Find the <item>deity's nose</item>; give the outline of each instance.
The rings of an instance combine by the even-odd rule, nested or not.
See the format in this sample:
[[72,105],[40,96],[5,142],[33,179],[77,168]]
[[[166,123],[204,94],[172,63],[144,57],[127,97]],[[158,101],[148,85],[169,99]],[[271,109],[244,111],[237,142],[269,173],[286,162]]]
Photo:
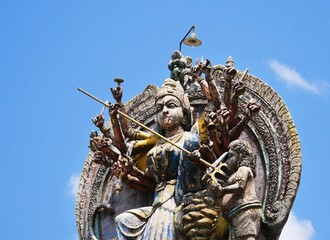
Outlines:
[[168,109],[165,105],[163,108],[163,115],[169,114],[168,113]]

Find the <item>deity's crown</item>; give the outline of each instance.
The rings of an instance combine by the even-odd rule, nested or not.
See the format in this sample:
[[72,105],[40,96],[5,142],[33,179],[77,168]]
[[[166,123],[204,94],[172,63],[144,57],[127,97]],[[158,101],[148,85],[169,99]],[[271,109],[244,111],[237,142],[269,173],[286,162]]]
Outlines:
[[184,90],[179,82],[169,78],[167,80],[166,78],[162,86],[158,92],[155,98],[156,103],[160,98],[161,98],[168,95],[174,96],[176,98],[180,101],[182,107],[189,110],[190,109],[190,105],[188,97],[185,95]]

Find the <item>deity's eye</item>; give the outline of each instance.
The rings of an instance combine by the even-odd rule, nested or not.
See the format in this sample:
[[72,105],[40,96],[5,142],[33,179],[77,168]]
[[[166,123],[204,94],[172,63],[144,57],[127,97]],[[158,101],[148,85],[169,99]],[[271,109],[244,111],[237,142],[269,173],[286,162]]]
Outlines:
[[171,103],[167,106],[170,108],[175,108],[176,106],[176,104],[172,103]]
[[156,106],[156,111],[158,112],[162,111],[163,107],[162,105],[158,104]]
[[166,104],[168,108],[173,109],[179,106],[179,105],[174,102],[170,102]]

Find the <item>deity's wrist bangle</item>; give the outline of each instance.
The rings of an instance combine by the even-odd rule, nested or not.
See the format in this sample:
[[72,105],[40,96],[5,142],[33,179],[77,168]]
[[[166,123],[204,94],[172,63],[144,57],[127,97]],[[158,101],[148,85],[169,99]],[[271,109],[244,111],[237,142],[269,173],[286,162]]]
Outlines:
[[108,131],[108,127],[107,129],[106,126],[103,125],[100,129],[102,133],[104,133]]
[[133,139],[137,139],[138,133],[139,132],[135,131],[133,133]]

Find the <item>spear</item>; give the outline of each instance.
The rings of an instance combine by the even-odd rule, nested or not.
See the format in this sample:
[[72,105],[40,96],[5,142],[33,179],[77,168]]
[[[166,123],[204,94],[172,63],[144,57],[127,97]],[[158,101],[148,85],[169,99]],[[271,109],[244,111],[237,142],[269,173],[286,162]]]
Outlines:
[[[118,114],[119,114],[124,117],[135,123],[141,127],[149,131],[158,137],[169,143],[179,149],[188,154],[191,154],[191,152],[187,150],[168,139],[157,132],[153,130],[124,113],[119,110],[118,109]],[[80,88],[77,88],[77,90],[85,94],[98,102],[102,104],[106,107],[110,108],[110,105],[108,101],[105,102],[94,96],[88,92]],[[205,166],[205,167],[209,167],[213,169],[215,168],[209,163],[201,158],[199,158],[199,162]]]

